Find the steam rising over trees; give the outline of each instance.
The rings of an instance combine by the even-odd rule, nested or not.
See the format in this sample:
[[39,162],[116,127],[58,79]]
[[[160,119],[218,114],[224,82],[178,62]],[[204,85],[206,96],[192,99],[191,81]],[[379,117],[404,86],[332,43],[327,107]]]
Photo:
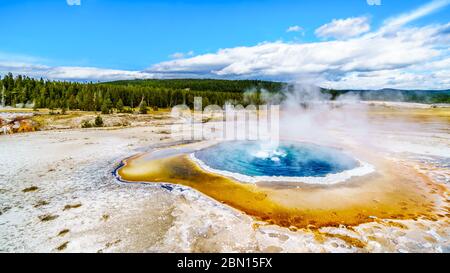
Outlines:
[[[292,91],[296,88],[285,83],[253,80],[224,80],[202,79],[141,80],[132,80],[101,83],[86,83],[44,80],[31,78],[20,75],[15,77],[10,73],[0,79],[0,97],[2,105],[29,107],[34,104],[33,109],[41,108],[69,110],[77,109],[85,111],[100,111],[104,114],[109,114],[115,109],[119,112],[130,111],[130,108],[140,108],[141,112],[145,112],[143,107],[149,107],[153,109],[172,107],[184,103],[193,109],[194,97],[203,97],[203,107],[212,104],[222,106],[229,102],[245,106],[251,103],[257,105],[265,103],[264,98],[267,93],[276,93],[285,90]],[[331,90],[321,89],[321,93],[327,93],[332,100],[337,99],[342,95],[348,93],[359,96],[363,100],[379,100],[433,103],[450,103],[450,90],[436,91],[409,91],[389,89],[372,91],[364,90]]]
[[39,80],[19,75],[15,77],[10,73],[0,79],[0,89],[4,88],[5,105],[14,106],[35,103],[34,108],[67,109],[77,109],[87,111],[101,111],[105,114],[110,113],[113,108],[123,112],[124,107],[137,108],[144,102],[148,106],[154,108],[165,108],[184,103],[193,108],[194,97],[202,97],[204,106],[211,104],[223,105],[227,102],[232,102],[246,104],[244,100],[244,91],[251,89],[277,91],[282,88],[282,83],[259,81],[198,80],[189,79],[183,80],[145,80],[123,81],[104,83],[85,83]]

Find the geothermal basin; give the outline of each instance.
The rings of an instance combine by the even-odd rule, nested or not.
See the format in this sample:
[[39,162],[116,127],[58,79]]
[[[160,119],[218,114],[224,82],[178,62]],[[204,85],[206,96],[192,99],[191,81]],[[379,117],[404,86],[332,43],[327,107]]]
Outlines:
[[[378,157],[371,153],[370,157],[361,152],[356,156],[352,155],[354,151],[297,141],[283,141],[275,148],[253,141],[230,141],[232,142],[209,143],[202,142],[159,149],[125,159],[115,173],[122,182],[167,183],[181,185],[198,191],[221,203],[243,212],[264,224],[273,224],[293,230],[302,229],[314,230],[324,227],[353,226],[382,219],[404,220],[409,219],[433,219],[435,202],[441,192],[438,188],[433,194],[427,189],[431,182],[423,175],[409,167],[392,162],[383,157]],[[392,221],[386,224],[398,225]]]

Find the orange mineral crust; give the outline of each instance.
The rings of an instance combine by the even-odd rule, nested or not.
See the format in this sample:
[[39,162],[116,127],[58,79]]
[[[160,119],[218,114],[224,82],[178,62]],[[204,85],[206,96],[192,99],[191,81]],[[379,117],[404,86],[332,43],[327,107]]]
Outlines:
[[152,160],[144,159],[145,154],[130,158],[124,161],[124,165],[118,170],[118,174],[122,180],[129,182],[145,182],[152,183],[165,182],[187,186],[196,190],[218,201],[241,211],[259,220],[293,229],[302,228],[316,229],[321,227],[342,225],[349,226],[354,226],[379,219],[415,219],[422,218],[434,220],[436,202],[443,193],[443,189],[434,185],[429,179],[412,168],[387,160],[376,163],[376,172],[368,175],[351,179],[340,184],[325,186],[296,183],[243,183],[220,175],[207,172],[202,169],[192,161],[186,153]]

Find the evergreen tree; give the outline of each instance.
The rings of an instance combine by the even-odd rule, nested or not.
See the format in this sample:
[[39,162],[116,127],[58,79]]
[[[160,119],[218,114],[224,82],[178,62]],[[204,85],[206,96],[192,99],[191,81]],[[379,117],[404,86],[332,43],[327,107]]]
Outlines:
[[110,114],[111,112],[111,101],[105,100],[104,99],[101,109],[102,114]]
[[119,98],[118,103],[117,101],[116,107],[118,111],[119,112],[121,112],[119,113],[123,112],[124,105],[122,99]]
[[[0,79],[0,90],[1,94],[0,103],[4,102],[4,106],[14,106],[18,104],[35,102],[37,108],[48,108],[52,110],[57,108],[78,109],[84,111],[98,111],[108,109],[109,113],[115,105],[119,112],[126,108],[140,107],[145,97],[145,106],[155,108],[165,108],[174,106],[178,104],[185,104],[192,108],[194,97],[202,97],[204,107],[210,104],[222,106],[229,101],[246,106],[250,103],[257,104],[265,103],[262,94],[262,90],[271,93],[275,93],[281,90],[293,90],[293,86],[284,83],[253,80],[223,80],[201,79],[141,80],[130,80],[101,83],[84,83],[53,81],[41,79],[35,79],[19,75],[15,77],[10,72]],[[412,102],[440,103],[450,103],[450,94],[449,90],[429,92],[393,90],[387,92],[353,91],[366,100],[388,100],[394,96],[396,96],[403,101]],[[350,91],[342,90],[325,90],[321,91],[333,100]],[[244,91],[253,90],[252,94],[244,97]],[[282,92],[280,97],[284,98]]]

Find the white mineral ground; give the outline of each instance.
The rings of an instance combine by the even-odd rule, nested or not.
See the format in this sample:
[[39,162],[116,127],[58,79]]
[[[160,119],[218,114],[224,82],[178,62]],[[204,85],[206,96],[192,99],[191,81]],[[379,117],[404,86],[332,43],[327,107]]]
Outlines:
[[[172,192],[156,184],[132,184],[120,183],[110,174],[119,161],[126,157],[148,150],[153,146],[172,142],[167,136],[171,119],[153,119],[146,126],[115,129],[75,129],[46,131],[0,136],[0,252],[227,252],[450,252],[449,242],[450,234],[448,217],[437,221],[421,220],[398,220],[408,228],[384,225],[382,221],[362,224],[351,229],[344,227],[322,228],[321,231],[334,234],[344,234],[366,243],[364,248],[355,247],[335,236],[318,242],[313,233],[306,230],[293,231],[278,226],[262,224],[256,227],[254,219],[236,210],[221,204],[191,189],[176,186]],[[412,165],[436,182],[449,187],[450,179],[450,134],[448,119],[442,123],[429,122],[418,127],[423,129],[412,131],[381,129],[376,132],[380,147],[384,147],[386,155]]]

